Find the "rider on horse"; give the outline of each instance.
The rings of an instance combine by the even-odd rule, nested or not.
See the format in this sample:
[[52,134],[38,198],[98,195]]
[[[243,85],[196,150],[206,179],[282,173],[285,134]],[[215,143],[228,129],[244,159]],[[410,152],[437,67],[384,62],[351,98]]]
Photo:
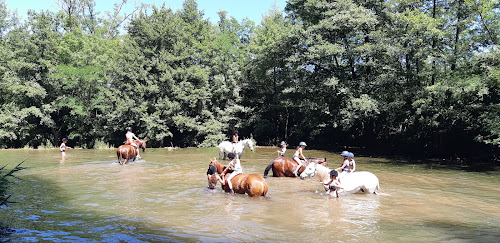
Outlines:
[[350,152],[348,157],[349,163],[349,173],[351,173],[355,171],[356,167],[355,160],[352,158],[354,158],[354,154],[351,152]]
[[224,171],[220,174],[223,176],[229,169],[233,170],[233,171],[230,175],[226,177],[227,182],[230,189],[230,193],[233,194],[235,194],[233,190],[233,185],[232,187],[231,179],[235,177],[236,175],[241,174],[242,174],[242,169],[240,161],[238,158],[235,158],[235,154],[233,153],[229,153],[228,156],[228,158],[230,161],[228,165]]
[[301,163],[300,158],[306,160],[305,156],[303,154],[303,149],[307,146],[305,142],[300,142],[295,153],[292,157],[292,158],[298,165],[295,171],[293,172],[296,177],[298,172],[301,166]]
[[238,145],[239,139],[238,132],[239,131],[235,130],[232,136],[232,143],[233,147],[232,152],[234,153],[235,151],[235,147],[237,143]]
[[340,173],[339,177],[342,178],[345,174],[349,173],[349,153],[348,151],[344,151],[340,154],[342,157],[342,163],[340,167],[335,169],[335,171],[340,171]]
[[126,130],[127,130],[126,137],[127,140],[125,144],[133,146],[136,150],[137,157],[138,159],[141,158],[139,154],[139,146],[136,142],[135,144],[134,138],[135,140],[139,140],[132,131],[132,129],[131,127],[127,127]]

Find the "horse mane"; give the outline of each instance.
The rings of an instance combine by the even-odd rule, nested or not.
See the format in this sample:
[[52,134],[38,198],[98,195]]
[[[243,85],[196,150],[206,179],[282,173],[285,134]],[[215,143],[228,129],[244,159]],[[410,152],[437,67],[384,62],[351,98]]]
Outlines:
[[325,179],[325,175],[327,177],[329,177],[329,172],[330,174],[331,169],[328,168],[323,166],[318,163],[317,162],[315,166],[316,168],[317,174],[318,176],[321,172],[321,176],[319,176],[324,178],[319,178],[320,180]]
[[[224,165],[217,161],[215,157],[214,157],[213,161],[211,158],[211,161],[209,165],[210,168],[210,165],[214,165],[214,166],[218,167],[218,164],[221,168],[222,166],[222,171],[223,171],[228,167]],[[228,173],[231,173],[232,171],[233,170],[228,170],[227,174]],[[207,172],[208,174],[208,169]],[[218,171],[217,173],[219,173]]]

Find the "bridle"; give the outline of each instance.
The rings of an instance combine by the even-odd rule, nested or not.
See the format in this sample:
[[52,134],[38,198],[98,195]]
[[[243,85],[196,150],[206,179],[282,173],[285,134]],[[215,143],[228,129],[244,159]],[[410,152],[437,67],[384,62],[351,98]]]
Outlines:
[[314,164],[314,169],[312,173],[309,173],[308,170],[307,166],[306,169],[301,173],[305,173],[307,177],[311,178],[315,176],[317,171],[316,166],[319,164],[315,163]]

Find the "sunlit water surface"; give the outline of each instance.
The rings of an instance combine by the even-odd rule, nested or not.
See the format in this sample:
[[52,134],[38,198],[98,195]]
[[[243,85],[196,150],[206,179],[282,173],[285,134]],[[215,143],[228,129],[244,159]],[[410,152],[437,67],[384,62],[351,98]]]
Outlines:
[[[206,173],[210,159],[218,154],[216,148],[201,149],[187,148],[170,151],[166,149],[148,149],[141,160],[122,166],[117,163],[115,150],[69,150],[64,157],[56,150],[0,150],[1,164],[12,166],[22,161],[27,168],[16,174],[20,178],[11,188],[14,193],[10,200],[16,203],[0,209],[0,218],[3,226],[10,227],[0,237],[0,241],[111,242],[192,241],[215,242],[225,241],[310,242],[378,242],[387,241],[500,242],[500,177],[498,172],[477,173],[455,170],[428,168],[428,166],[375,158],[356,157],[357,170],[371,171],[379,177],[382,195],[355,194],[336,198],[325,197],[317,178],[302,180],[295,178],[268,178],[269,189],[268,198],[251,198],[245,195],[230,195],[218,189],[214,194],[206,191]],[[263,174],[264,169],[276,156],[276,148],[257,147],[255,154],[247,150],[242,159],[243,172]],[[305,154],[309,157],[326,157],[331,168],[341,162],[337,154],[306,149]]]

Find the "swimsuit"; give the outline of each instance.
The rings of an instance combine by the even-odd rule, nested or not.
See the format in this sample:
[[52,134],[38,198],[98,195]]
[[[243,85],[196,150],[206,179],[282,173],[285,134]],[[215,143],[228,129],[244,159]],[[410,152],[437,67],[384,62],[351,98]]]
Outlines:
[[[348,172],[349,170],[349,163],[348,161],[348,165],[343,168],[342,171],[343,172]],[[342,167],[344,165],[344,161],[341,165]]]
[[126,145],[130,145],[136,148],[140,147],[136,144],[137,143],[127,141],[125,144]]
[[234,162],[234,163],[231,164],[230,169],[234,170],[233,171],[233,173],[242,173],[242,169],[241,164],[239,160],[240,159],[236,159]]

